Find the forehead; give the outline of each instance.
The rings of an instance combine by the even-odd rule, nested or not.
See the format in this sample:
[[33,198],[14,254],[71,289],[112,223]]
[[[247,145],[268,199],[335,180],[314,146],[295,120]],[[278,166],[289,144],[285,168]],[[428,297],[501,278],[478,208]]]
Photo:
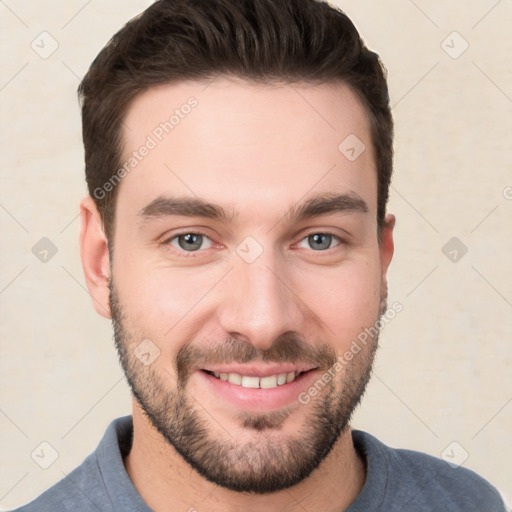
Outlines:
[[160,196],[195,196],[217,203],[224,203],[236,211],[246,210],[249,216],[252,205],[270,213],[277,205],[290,206],[310,192],[355,192],[366,200],[372,210],[376,207],[376,169],[370,137],[370,127],[366,109],[346,84],[264,84],[219,78],[211,82],[184,82],[151,88],[135,98],[128,109],[123,125],[124,151],[121,164],[125,169],[118,198],[119,207],[141,207]]

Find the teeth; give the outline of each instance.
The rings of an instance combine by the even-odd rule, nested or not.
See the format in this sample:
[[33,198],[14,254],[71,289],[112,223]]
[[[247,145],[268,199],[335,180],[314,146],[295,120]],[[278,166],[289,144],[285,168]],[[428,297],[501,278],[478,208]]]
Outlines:
[[242,385],[242,376],[236,373],[229,373],[228,376],[228,382],[238,385]]
[[278,385],[282,385],[286,383],[287,378],[287,374],[285,373],[281,374],[280,373],[277,377],[277,383]]
[[253,388],[270,389],[292,382],[300,373],[293,371],[292,372],[284,373],[265,377],[249,376],[241,375],[237,373],[223,373],[213,372],[214,376],[224,381],[227,381],[232,384],[239,385],[246,388]]
[[249,388],[260,388],[259,383],[260,379],[258,377],[246,376],[242,376],[241,379],[241,383],[242,387]]
[[277,376],[275,375],[273,376],[269,376],[261,378],[260,377],[259,387],[263,389],[268,389],[277,387]]

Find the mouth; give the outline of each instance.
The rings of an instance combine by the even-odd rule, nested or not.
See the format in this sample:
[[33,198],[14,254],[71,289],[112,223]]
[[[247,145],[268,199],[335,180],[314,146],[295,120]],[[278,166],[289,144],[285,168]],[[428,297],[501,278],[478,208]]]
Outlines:
[[197,383],[201,388],[200,394],[205,393],[205,397],[211,393],[222,400],[223,402],[239,411],[241,410],[261,413],[299,405],[298,396],[314,384],[319,375],[320,369],[310,365],[284,364],[280,365],[260,364],[250,365],[223,365],[207,368],[198,368],[195,373],[198,378]]
[[315,368],[308,370],[294,370],[287,372],[276,373],[271,375],[261,376],[250,374],[252,375],[247,375],[235,372],[217,372],[203,369],[202,371],[210,375],[219,380],[224,381],[237,386],[254,389],[271,389],[288,384],[294,381],[304,374],[315,369]]

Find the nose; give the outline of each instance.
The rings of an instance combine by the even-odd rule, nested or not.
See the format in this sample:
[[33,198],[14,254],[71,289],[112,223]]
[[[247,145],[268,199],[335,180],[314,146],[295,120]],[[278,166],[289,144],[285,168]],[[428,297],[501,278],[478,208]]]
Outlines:
[[293,282],[288,278],[283,264],[279,265],[273,257],[261,255],[255,262],[247,263],[241,259],[235,262],[233,269],[223,284],[221,303],[218,309],[218,320],[223,331],[230,336],[243,339],[262,351],[269,349],[277,337],[285,333],[293,332],[300,333],[303,327],[305,306],[293,289]]

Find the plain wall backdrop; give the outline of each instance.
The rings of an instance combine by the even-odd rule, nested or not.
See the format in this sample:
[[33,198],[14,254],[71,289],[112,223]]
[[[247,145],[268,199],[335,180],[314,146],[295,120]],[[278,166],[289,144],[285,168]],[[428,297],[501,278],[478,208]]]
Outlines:
[[[512,504],[512,79],[512,0],[447,1],[443,0],[349,0],[336,2],[353,20],[368,46],[379,53],[387,68],[396,129],[395,168],[389,211],[397,215],[395,256],[389,272],[389,305],[399,302],[404,308],[384,329],[372,382],[353,420],[353,427],[369,431],[390,446],[417,449],[472,469],[492,482]],[[70,471],[95,449],[111,419],[131,412],[130,394],[117,360],[110,323],[96,314],[86,290],[78,251],[79,201],[86,193],[80,118],[75,89],[94,57],[120,26],[151,3],[146,0],[40,0],[0,0],[2,65],[0,72],[2,193],[0,198],[1,246],[0,299],[1,303],[0,364],[0,510],[6,510],[31,500]]]

